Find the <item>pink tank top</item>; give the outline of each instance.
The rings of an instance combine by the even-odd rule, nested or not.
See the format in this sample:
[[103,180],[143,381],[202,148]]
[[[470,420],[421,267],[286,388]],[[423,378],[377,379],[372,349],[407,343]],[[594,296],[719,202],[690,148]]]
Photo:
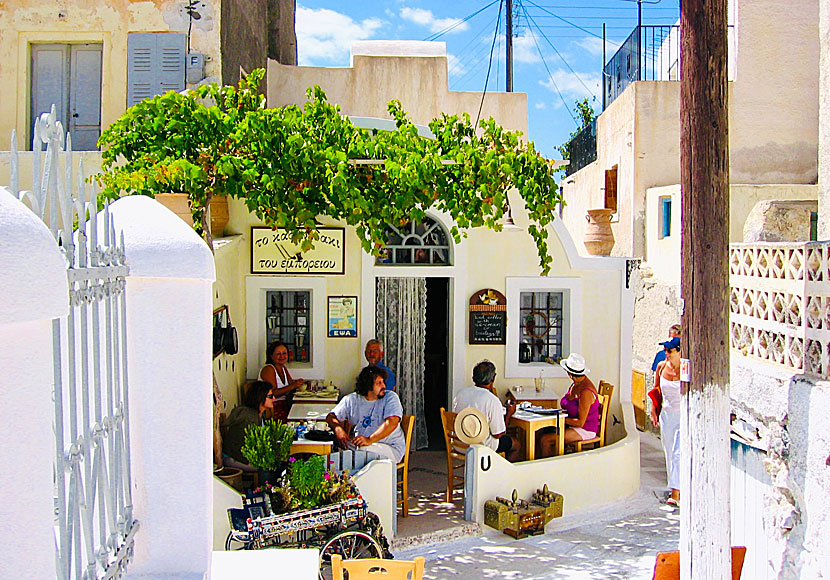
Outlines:
[[[597,433],[599,428],[599,400],[596,394],[591,391],[594,395],[595,399],[590,408],[584,424],[582,428],[593,433]],[[572,400],[568,398],[568,393],[560,400],[560,407],[567,412],[569,418],[579,418],[579,397]]]

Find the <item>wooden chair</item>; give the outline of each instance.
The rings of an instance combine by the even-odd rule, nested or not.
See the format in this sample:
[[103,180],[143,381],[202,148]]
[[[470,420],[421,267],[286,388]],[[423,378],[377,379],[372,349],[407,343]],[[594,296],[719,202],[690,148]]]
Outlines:
[[[447,453],[447,482],[446,501],[450,504],[453,500],[453,492],[455,488],[463,488],[464,482],[465,454],[469,446],[460,440],[455,433],[454,426],[457,413],[446,411],[443,407],[440,410],[446,449]],[[460,474],[455,473],[460,469]]]
[[598,389],[598,393],[600,397],[600,428],[596,437],[586,440],[579,441],[574,443],[575,451],[580,453],[585,445],[591,445],[595,447],[604,447],[606,444],[606,431],[611,399],[614,391],[614,385],[601,380]]
[[[659,552],[656,557],[655,570],[654,568],[653,580],[680,580],[679,551],[671,551],[669,552]],[[741,574],[746,552],[746,547],[731,547],[732,560],[732,580],[740,580]]]
[[397,500],[397,505],[402,505],[402,517],[408,517],[408,476],[409,460],[411,441],[415,423],[413,415],[402,415],[400,425],[405,435],[406,447],[404,456],[401,462],[397,464],[398,477],[397,478],[397,490],[401,492],[401,498]]
[[338,554],[331,555],[332,574],[333,580],[344,580],[344,570],[349,572],[349,580],[372,580],[376,578],[380,580],[384,579],[393,580],[423,580],[425,560],[422,556],[415,557],[413,561],[369,558],[359,559],[343,560],[342,556]]

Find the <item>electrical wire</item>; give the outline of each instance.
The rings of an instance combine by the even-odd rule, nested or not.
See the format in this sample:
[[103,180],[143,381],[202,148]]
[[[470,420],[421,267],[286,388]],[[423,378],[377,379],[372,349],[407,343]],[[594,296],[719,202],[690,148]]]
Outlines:
[[[590,94],[594,97],[596,101],[596,93],[590,89],[562,55],[556,48],[544,32],[537,27],[537,29],[542,36],[547,42],[557,55],[585,89]],[[530,23],[536,26],[536,22],[530,15],[526,13],[526,17]],[[535,41],[535,35],[534,37],[534,43]]]
[[[563,104],[565,109],[572,118],[578,128],[579,123],[571,110],[571,108],[565,100],[549,68],[536,38],[532,33],[531,36],[538,51],[544,67],[548,74],[548,77],[553,85]],[[529,18],[529,16],[525,9],[525,16]]]
[[488,65],[487,73],[485,81],[484,89],[482,93],[479,110],[473,127],[477,127],[480,117],[487,89],[492,64],[493,52],[496,41],[499,35],[503,1],[499,0],[499,13],[490,52],[490,59]]
[[493,0],[491,3],[462,19],[455,22],[444,29],[435,33],[424,39],[426,41],[430,41],[435,40],[448,33],[460,25],[465,23],[477,15],[498,2],[502,0]]
[[602,39],[602,37],[594,33],[559,16],[540,6],[536,4],[530,0],[526,0],[529,4],[549,14],[557,19],[562,21],[588,34],[597,38]]

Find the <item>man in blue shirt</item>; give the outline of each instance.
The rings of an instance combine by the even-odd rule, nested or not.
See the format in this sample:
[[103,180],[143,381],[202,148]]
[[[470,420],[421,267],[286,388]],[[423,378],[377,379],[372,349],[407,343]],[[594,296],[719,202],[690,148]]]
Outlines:
[[384,356],[383,344],[378,339],[371,339],[366,343],[365,352],[365,357],[370,365],[378,366],[386,372],[386,379],[385,383],[387,391],[395,392],[396,384],[396,375],[387,366],[383,364],[382,360]]
[[[661,350],[656,353],[651,369],[655,373],[659,363],[666,359],[666,355],[665,350]],[[675,324],[670,327],[668,339],[681,336],[681,328],[680,324]]]

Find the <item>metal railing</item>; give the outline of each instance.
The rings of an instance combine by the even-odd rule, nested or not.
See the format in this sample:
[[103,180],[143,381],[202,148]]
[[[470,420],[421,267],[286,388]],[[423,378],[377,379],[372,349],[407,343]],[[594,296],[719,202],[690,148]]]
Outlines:
[[680,79],[680,26],[638,26],[633,31],[603,68],[603,110],[609,106],[632,82],[640,80],[659,81],[675,81]]
[[564,146],[568,154],[569,163],[566,169],[566,175],[570,175],[591,163],[597,160],[597,155],[596,120],[594,119],[589,124],[584,127]]
[[128,268],[125,261],[124,240],[117,240],[107,204],[99,224],[97,195],[85,185],[82,164],[76,182],[73,176],[71,137],[66,135],[53,110],[35,122],[33,145],[33,182],[30,190],[20,191],[16,135],[12,136],[11,191],[47,224],[66,261],[70,310],[68,316],[53,320],[54,434],[57,443],[54,469],[56,568],[59,580],[103,580],[122,576],[131,557],[138,523],[133,517],[129,439],[125,285]]

